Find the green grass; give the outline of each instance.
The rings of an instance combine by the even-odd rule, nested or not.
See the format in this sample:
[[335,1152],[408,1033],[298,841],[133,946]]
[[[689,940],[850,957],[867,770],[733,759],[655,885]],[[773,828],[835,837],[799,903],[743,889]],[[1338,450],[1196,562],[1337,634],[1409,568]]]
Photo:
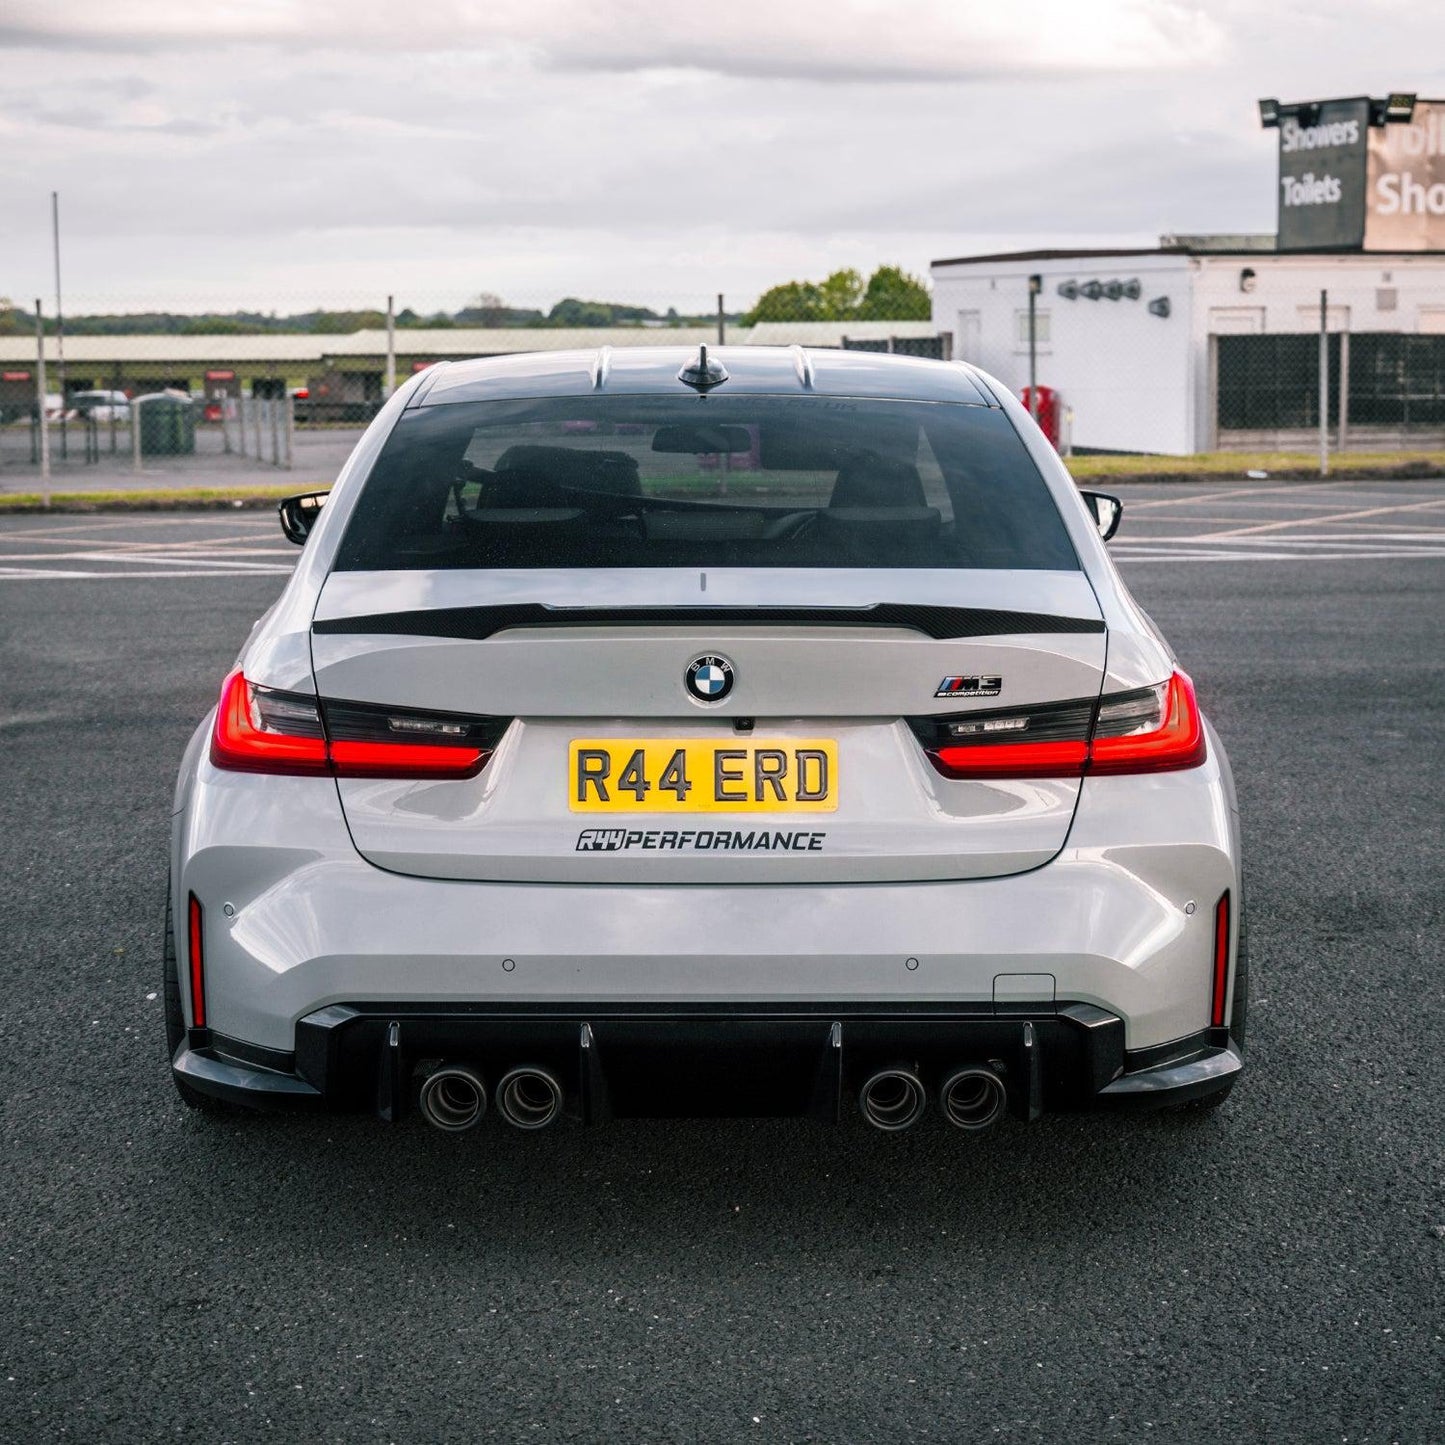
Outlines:
[[[1272,477],[1289,479],[1319,477],[1318,457],[1298,452],[1218,452],[1175,457],[1138,455],[1087,455],[1068,458],[1067,466],[1078,481],[1119,480],[1178,480],[1220,478],[1244,478],[1248,471],[1265,471]],[[1330,457],[1330,475],[1349,478],[1445,475],[1445,450],[1411,452],[1351,453]]]
[[[294,481],[280,486],[143,488],[109,491],[51,492],[50,510],[67,512],[255,507],[271,506],[284,497],[329,488],[330,481],[303,482]],[[41,492],[0,493],[0,512],[26,512],[45,508]]]

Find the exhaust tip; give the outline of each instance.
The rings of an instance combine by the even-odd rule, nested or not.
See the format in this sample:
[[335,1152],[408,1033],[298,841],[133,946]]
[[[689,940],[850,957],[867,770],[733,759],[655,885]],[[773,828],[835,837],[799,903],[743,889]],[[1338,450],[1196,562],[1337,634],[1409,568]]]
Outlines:
[[486,1111],[487,1091],[482,1078],[471,1069],[461,1065],[444,1064],[426,1076],[420,1088],[418,1104],[423,1117],[434,1127],[444,1132],[461,1132],[476,1125]]
[[1000,1078],[991,1070],[981,1067],[968,1067],[956,1071],[942,1085],[939,1096],[941,1110],[950,1124],[965,1131],[980,1131],[992,1127],[1003,1115],[1006,1105],[1006,1091]]
[[497,1108],[503,1119],[515,1128],[526,1130],[540,1129],[552,1124],[560,1114],[563,1106],[563,1091],[558,1079],[547,1070],[532,1066],[525,1066],[511,1069],[497,1085]]
[[869,1124],[878,1129],[889,1132],[901,1131],[914,1125],[923,1114],[926,1104],[926,1091],[918,1075],[909,1068],[893,1067],[877,1071],[860,1086],[858,1097],[860,1110]]

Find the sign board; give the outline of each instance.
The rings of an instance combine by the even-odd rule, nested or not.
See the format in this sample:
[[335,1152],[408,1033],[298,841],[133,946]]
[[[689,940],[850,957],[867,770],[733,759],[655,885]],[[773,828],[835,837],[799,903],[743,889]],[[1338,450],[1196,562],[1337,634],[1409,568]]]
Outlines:
[[28,371],[4,371],[0,376],[0,380],[9,383],[16,383],[27,382],[31,380],[31,373]]
[[204,378],[208,381],[230,381],[235,380],[236,374],[234,370],[226,369],[218,369],[214,370],[207,370]]
[[1278,251],[1304,251],[1360,249],[1365,238],[1367,149],[1369,133],[1369,100],[1365,98],[1322,102],[1308,125],[1296,116],[1287,115],[1279,123]]
[[1369,132],[1367,215],[1363,245],[1373,251],[1445,251],[1445,102],[1417,100],[1411,124],[1391,124]]

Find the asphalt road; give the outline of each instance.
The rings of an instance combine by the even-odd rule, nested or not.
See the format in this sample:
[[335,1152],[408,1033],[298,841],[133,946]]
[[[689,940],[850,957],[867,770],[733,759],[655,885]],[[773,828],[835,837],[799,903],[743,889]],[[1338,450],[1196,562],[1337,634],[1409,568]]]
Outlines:
[[1117,546],[1131,585],[1171,638],[1231,750],[1245,817],[1255,983],[1247,1079],[1216,1117],[1060,1117],[970,1140],[934,1124],[897,1138],[801,1123],[625,1123],[527,1137],[491,1127],[459,1140],[357,1117],[201,1118],[182,1109],[163,1068],[159,941],[170,788],[184,739],[292,557],[256,517],[9,518],[0,531],[0,1440],[207,1441],[1237,1439],[1435,1442],[1445,1438],[1445,1101],[1441,846],[1445,791],[1445,486],[1415,483],[1314,489],[1136,489]]

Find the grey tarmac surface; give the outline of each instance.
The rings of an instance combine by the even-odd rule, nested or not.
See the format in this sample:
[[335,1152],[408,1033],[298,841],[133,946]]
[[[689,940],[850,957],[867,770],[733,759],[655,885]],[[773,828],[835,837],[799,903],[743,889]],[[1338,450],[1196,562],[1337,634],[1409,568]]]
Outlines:
[[0,1441],[550,1441],[1259,1439],[1432,1442],[1445,1439],[1445,1028],[1441,820],[1445,807],[1445,486],[1400,482],[1248,494],[1249,488],[1130,489],[1118,551],[1128,580],[1169,636],[1231,750],[1245,816],[1254,979],[1247,1080],[1215,1117],[1059,1117],[966,1139],[933,1120],[902,1138],[793,1122],[626,1123],[526,1137],[491,1126],[459,1140],[355,1117],[200,1118],[183,1109],[165,1076],[158,944],[170,792],[183,742],[294,555],[258,517],[12,518],[0,523],[0,971]]

